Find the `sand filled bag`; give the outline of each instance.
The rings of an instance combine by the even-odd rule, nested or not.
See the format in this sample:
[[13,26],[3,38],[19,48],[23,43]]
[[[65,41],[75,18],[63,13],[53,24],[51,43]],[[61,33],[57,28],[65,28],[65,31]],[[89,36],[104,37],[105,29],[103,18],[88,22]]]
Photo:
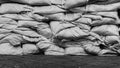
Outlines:
[[13,32],[26,36],[31,37],[40,37],[40,35],[36,32],[32,30],[25,31],[23,30],[14,29]]
[[2,4],[0,7],[0,14],[11,13],[17,13],[24,12],[28,12],[32,11],[31,7],[27,5],[23,5],[14,3],[5,3],[7,4]]
[[108,49],[105,49],[101,50],[98,54],[98,56],[117,56],[118,54],[114,51]]
[[99,46],[96,46],[92,44],[86,44],[88,45],[84,45],[84,48],[86,52],[91,54],[98,55],[98,54],[101,50]]
[[32,5],[50,5],[52,3],[48,0],[12,0],[10,1],[21,3]]
[[101,25],[103,26],[98,26],[93,28],[91,31],[100,35],[113,36],[118,36],[119,34],[119,30],[117,26],[115,25]]
[[35,44],[23,44],[22,46],[23,54],[25,55],[38,53],[39,52],[38,47],[37,48]]
[[7,24],[2,24],[2,27],[1,28],[5,29],[12,30],[17,28],[17,25],[13,25]]
[[118,12],[116,11],[112,11],[108,12],[94,12],[91,14],[100,15],[104,17],[116,19],[120,18],[118,16]]
[[50,4],[59,5],[63,5],[65,2],[65,0],[48,0],[52,3]]
[[69,9],[72,8],[84,5],[86,5],[89,0],[66,0],[65,4],[65,8]]
[[53,34],[49,25],[46,23],[41,22],[41,23],[38,24],[37,28],[37,32],[41,35],[47,37],[45,38],[50,38],[54,35]]
[[81,17],[81,13],[65,13],[67,14],[63,13],[56,13],[56,14],[44,15],[47,17],[51,20],[60,21],[74,21],[79,18]]
[[101,20],[102,18],[102,16],[98,15],[86,14],[81,17],[85,18],[89,18],[93,20]]
[[88,25],[91,25],[92,21],[92,19],[88,18],[82,18],[84,17],[80,18],[74,22],[76,23],[80,23]]
[[23,14],[5,14],[1,16],[3,17],[15,20],[20,20],[23,21],[21,20],[26,21],[33,21],[34,19],[30,17],[27,13]]
[[113,44],[118,43],[120,42],[120,37],[118,36],[106,36],[105,39],[105,43],[109,44]]
[[104,12],[115,11],[119,9],[120,5],[119,1],[118,3],[109,4],[105,5],[101,5],[91,4],[86,6],[80,7],[78,7],[71,9],[71,11],[76,12]]
[[17,23],[15,20],[5,17],[1,15],[0,18],[0,24],[7,24],[16,25]]
[[103,18],[100,20],[96,20],[92,21],[91,26],[97,26],[110,24],[117,24],[115,19],[111,18]]
[[21,35],[17,34],[11,34],[9,35],[4,38],[0,40],[0,43],[9,43],[13,46],[19,46],[17,45],[21,46],[19,45],[24,41]]
[[66,12],[66,10],[60,8],[54,5],[50,5],[52,6],[45,6],[37,7],[33,7],[33,13],[42,14],[40,15],[52,14],[64,12]]
[[64,49],[59,47],[55,45],[53,45],[51,46],[45,50],[45,55],[64,55],[65,53]]
[[18,22],[17,26],[20,27],[25,27],[28,28],[26,27],[37,28],[39,23],[40,22],[35,21],[18,21]]
[[71,39],[78,38],[86,36],[88,36],[88,33],[84,32],[83,30],[78,27],[77,27],[74,25],[70,23],[66,23],[68,22],[64,23],[65,22],[62,23],[63,22],[54,21],[50,23],[51,27],[51,28],[53,32],[57,38],[66,39]]
[[84,48],[80,47],[69,47],[65,49],[65,54],[68,55],[89,55],[85,52]]
[[0,44],[0,54],[5,55],[23,55],[23,52],[21,47],[14,47],[9,43],[2,43],[4,44]]

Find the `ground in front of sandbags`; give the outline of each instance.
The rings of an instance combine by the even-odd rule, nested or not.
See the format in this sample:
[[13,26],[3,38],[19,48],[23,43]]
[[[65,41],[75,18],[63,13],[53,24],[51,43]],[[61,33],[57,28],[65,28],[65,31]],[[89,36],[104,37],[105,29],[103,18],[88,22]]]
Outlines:
[[0,55],[0,68],[120,68],[120,57],[114,57],[116,56],[112,57],[114,56],[110,57],[106,57],[92,56],[49,56],[39,55],[35,55],[19,56],[10,56]]

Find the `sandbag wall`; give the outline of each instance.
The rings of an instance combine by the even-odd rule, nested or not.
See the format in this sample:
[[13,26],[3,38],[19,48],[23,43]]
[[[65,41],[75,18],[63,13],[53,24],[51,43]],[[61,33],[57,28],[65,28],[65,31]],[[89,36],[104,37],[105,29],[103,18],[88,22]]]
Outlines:
[[[1,5],[0,8],[0,54],[7,55],[22,55],[35,54],[39,54],[43,51],[45,56],[46,55],[88,55],[109,56],[118,56],[120,53],[120,43],[119,30],[120,30],[119,26],[120,22],[118,14],[119,13],[118,11],[120,6],[120,2],[111,2],[112,0],[110,2],[109,4],[97,4],[96,0],[86,0],[0,0]],[[105,3],[104,0],[97,0],[99,2]]]

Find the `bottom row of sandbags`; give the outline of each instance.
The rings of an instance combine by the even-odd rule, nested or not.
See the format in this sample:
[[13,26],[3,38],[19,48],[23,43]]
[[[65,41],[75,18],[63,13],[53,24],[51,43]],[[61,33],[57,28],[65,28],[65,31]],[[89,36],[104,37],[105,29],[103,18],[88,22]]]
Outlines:
[[[91,55],[106,56],[118,56],[119,54],[119,53],[114,51],[110,49],[101,49],[100,47],[92,45],[93,44],[88,44],[82,47],[76,47],[78,46],[74,47],[62,48],[58,46],[51,44],[47,44],[47,46],[44,46],[44,43],[42,46],[42,43],[39,47],[39,45],[31,44],[24,44],[20,46],[13,46],[9,43],[3,43],[1,44],[0,45],[0,54],[5,55],[24,55],[37,54],[52,55]],[[41,47],[43,48],[40,48]]]

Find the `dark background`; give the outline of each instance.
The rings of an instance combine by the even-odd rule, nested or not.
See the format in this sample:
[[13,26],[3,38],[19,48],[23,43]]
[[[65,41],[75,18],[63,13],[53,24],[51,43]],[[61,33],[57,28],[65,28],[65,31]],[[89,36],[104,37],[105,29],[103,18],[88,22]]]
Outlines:
[[118,57],[113,56],[107,57],[89,56],[52,56],[36,55],[20,56],[10,56],[0,55],[0,68],[120,68],[120,59],[119,55]]

